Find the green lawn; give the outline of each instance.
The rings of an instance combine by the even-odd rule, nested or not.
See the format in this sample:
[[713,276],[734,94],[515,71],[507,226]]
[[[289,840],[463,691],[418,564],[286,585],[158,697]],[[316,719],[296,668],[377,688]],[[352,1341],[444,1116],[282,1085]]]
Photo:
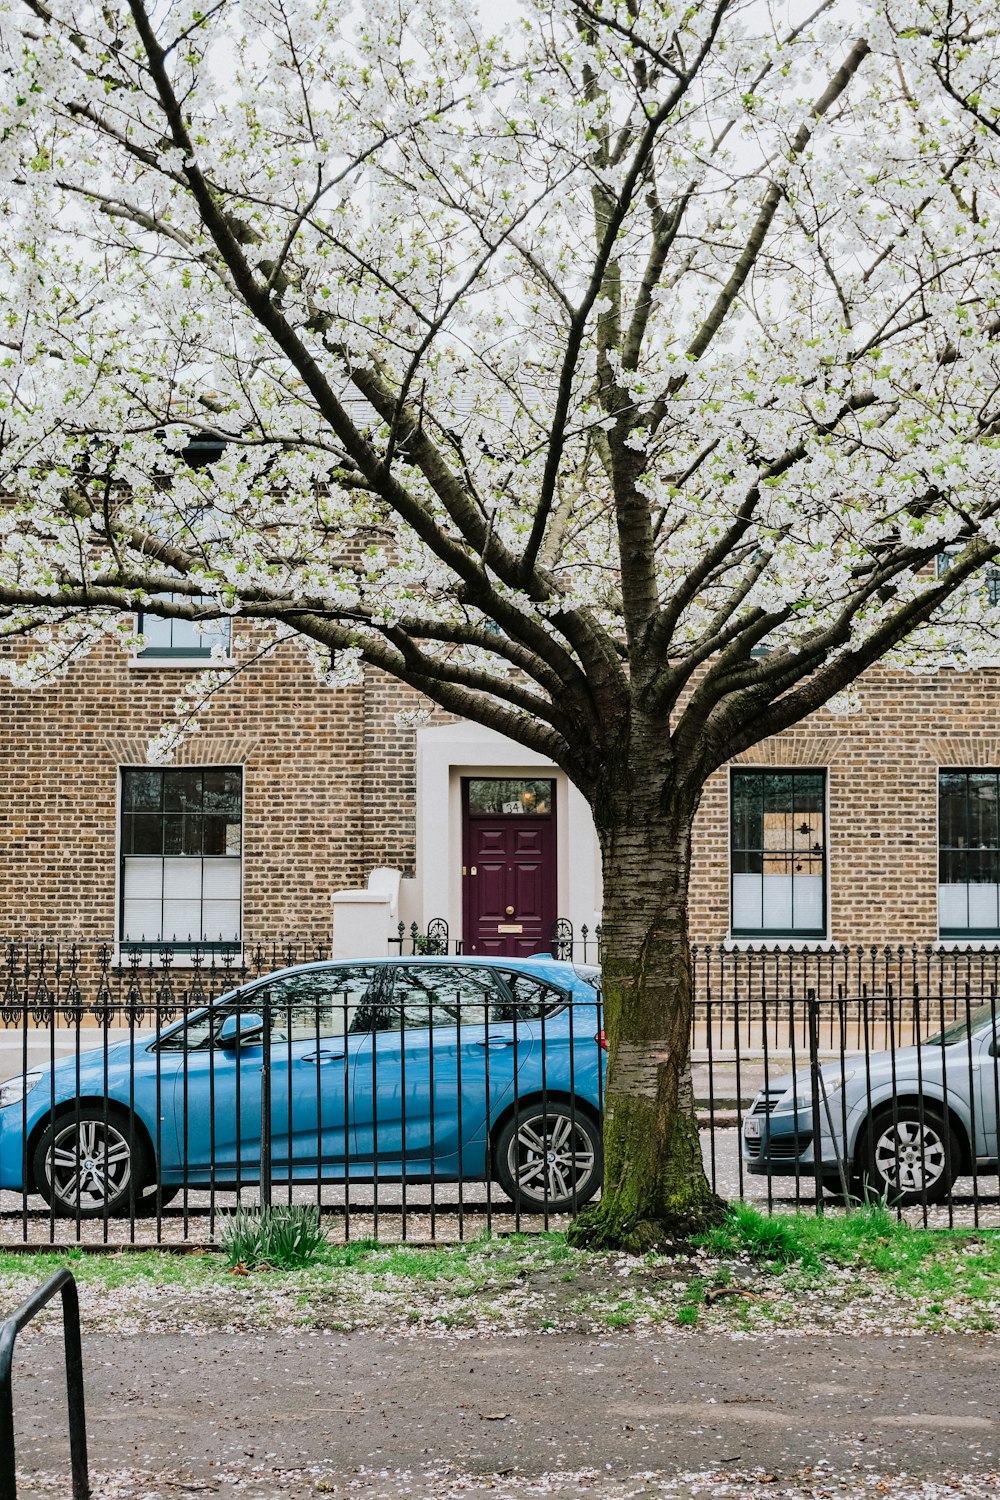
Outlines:
[[428,1328],[464,1328],[487,1332],[654,1329],[763,1331],[777,1327],[822,1333],[882,1328],[987,1330],[1000,1325],[1000,1230],[927,1230],[910,1228],[878,1205],[846,1214],[767,1216],[737,1204],[722,1225],[684,1255],[632,1257],[574,1251],[560,1234],[487,1238],[448,1247],[323,1243],[308,1264],[294,1268],[250,1267],[230,1254],[132,1251],[113,1254],[0,1252],[0,1311],[9,1309],[58,1266],[70,1265],[80,1285],[85,1326],[101,1330],[186,1327]]

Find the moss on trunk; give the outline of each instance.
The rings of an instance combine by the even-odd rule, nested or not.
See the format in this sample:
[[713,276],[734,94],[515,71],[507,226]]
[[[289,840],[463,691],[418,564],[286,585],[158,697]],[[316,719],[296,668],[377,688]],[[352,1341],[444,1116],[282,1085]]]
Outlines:
[[579,1216],[569,1234],[574,1245],[641,1251],[681,1242],[720,1219],[725,1206],[708,1185],[703,1166],[690,1067],[690,1044],[693,1008],[687,921],[690,827],[694,807],[659,803],[639,817],[616,819],[602,836],[605,898],[602,945],[606,1029],[609,1051],[604,1123],[605,1173],[602,1200]]

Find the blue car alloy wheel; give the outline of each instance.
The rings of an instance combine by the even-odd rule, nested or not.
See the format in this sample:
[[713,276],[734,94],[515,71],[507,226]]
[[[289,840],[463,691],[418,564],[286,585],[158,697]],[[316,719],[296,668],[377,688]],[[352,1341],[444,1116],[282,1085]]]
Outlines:
[[59,1216],[112,1217],[131,1211],[148,1179],[149,1165],[126,1115],[91,1104],[72,1109],[58,1118],[43,1132],[35,1149],[33,1166],[35,1183]]
[[504,1192],[522,1212],[575,1212],[592,1198],[601,1184],[603,1173],[602,1139],[599,1126],[581,1106],[551,1103],[521,1106],[500,1132],[495,1147],[496,1178]]

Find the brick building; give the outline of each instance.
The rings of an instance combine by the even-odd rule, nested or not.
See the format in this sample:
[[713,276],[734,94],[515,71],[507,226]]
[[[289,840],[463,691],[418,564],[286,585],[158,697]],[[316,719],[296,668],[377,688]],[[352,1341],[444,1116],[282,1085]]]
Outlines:
[[[248,667],[199,714],[201,725],[166,769],[146,766],[146,744],[173,712],[177,689],[215,643],[185,627],[147,622],[147,650],[131,661],[107,648],[84,659],[52,688],[25,692],[0,679],[0,929],[6,937],[51,935],[124,945],[204,945],[292,937],[330,938],[333,892],[345,892],[339,910],[345,944],[357,920],[419,928],[440,917],[475,951],[534,951],[547,941],[557,916],[591,929],[600,919],[599,855],[587,805],[562,772],[496,734],[437,713],[415,729],[396,716],[421,704],[416,695],[374,672],[353,689],[325,689],[293,645]],[[827,711],[747,752],[711,778],[697,818],[692,896],[692,936],[697,942],[774,943],[992,942],[1000,938],[1000,669],[920,675],[877,669],[860,683],[861,712],[845,717]],[[399,889],[370,910],[363,892],[373,869],[400,871]],[[239,625],[227,646],[235,659],[253,654],[252,635]]]

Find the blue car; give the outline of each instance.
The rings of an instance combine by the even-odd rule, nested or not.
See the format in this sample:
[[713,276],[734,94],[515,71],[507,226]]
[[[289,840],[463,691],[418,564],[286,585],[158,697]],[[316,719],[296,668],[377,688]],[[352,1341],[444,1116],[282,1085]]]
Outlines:
[[573,1211],[593,1197],[602,1180],[601,1109],[604,1058],[598,971],[543,957],[519,960],[438,958],[309,964],[276,972],[197,1010],[155,1035],[79,1053],[0,1085],[0,1189],[41,1193],[58,1216],[130,1215],[185,1188],[228,1190],[260,1182],[263,1150],[272,1180],[298,1182],[495,1180],[521,1211]]

